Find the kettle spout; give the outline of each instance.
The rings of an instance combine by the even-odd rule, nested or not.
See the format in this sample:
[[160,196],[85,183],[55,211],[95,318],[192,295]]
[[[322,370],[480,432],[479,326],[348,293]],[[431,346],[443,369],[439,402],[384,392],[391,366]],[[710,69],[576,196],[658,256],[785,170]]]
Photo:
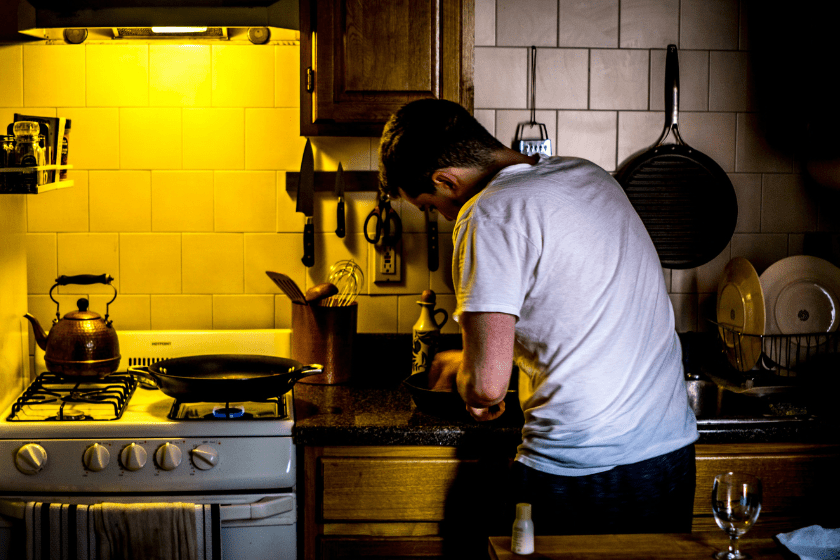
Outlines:
[[38,320],[32,315],[27,312],[24,317],[29,320],[32,325],[33,331],[35,336],[35,340],[37,344],[42,350],[46,351],[47,339],[47,335],[41,326]]

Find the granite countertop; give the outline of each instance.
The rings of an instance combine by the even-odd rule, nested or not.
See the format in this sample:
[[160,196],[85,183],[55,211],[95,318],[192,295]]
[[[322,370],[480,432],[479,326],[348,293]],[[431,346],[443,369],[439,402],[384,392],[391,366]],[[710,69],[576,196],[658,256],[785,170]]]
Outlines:
[[[508,446],[514,451],[519,442],[522,419],[521,411],[508,409],[499,419],[481,424],[465,414],[456,418],[441,418],[418,410],[407,389],[401,386],[377,387],[350,384],[344,385],[306,385],[299,382],[294,388],[296,422],[294,430],[295,443],[299,445],[322,446],[349,445],[413,445],[456,446],[486,443]],[[825,421],[812,417],[771,417],[767,418],[728,418],[702,419],[698,421],[699,443],[750,443],[773,442],[827,443],[836,439],[836,432]]]
[[[339,385],[312,385],[299,382],[293,388],[296,420],[293,436],[296,444],[314,446],[355,445],[413,445],[458,446],[488,443],[498,446],[508,446],[512,453],[520,441],[522,414],[518,407],[511,407],[497,420],[480,424],[465,413],[446,418],[425,413],[417,408],[402,380],[409,375],[410,353],[410,337],[397,336],[360,337],[358,356],[378,356],[376,362],[385,365],[377,370],[368,366],[354,367],[351,382]],[[829,443],[837,441],[837,421],[811,415],[789,416],[752,415],[698,420],[699,443],[750,443],[773,442]],[[443,345],[458,343],[454,338],[445,340]]]

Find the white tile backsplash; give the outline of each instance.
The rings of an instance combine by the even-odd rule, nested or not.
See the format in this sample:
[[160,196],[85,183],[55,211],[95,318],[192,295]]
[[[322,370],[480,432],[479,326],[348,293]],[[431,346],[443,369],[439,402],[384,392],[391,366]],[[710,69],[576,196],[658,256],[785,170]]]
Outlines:
[[536,107],[540,109],[586,109],[588,103],[589,69],[589,52],[585,49],[537,49],[536,72]]
[[559,0],[559,46],[567,47],[612,48],[618,48],[618,28],[619,0]]
[[475,108],[491,109],[502,108],[519,108],[524,109],[528,108],[528,78],[529,48],[498,48],[476,47],[474,56],[475,60],[474,80],[475,86]]
[[526,6],[519,0],[496,0],[496,46],[526,46],[553,47],[557,45],[557,15],[558,5],[557,0],[529,0]]
[[648,106],[649,52],[645,50],[621,49],[592,49],[590,56],[590,95],[589,108],[595,110],[646,110]]
[[680,0],[621,0],[619,19],[620,23],[619,34],[619,44],[621,48],[631,49],[636,48],[662,48],[670,44],[678,44]]
[[684,49],[737,50],[739,43],[739,2],[731,0],[680,0],[680,47]]
[[19,45],[0,46],[0,74],[3,78],[0,82],[0,99],[4,105],[13,106],[23,106],[23,48]]
[[617,115],[616,111],[557,111],[557,133],[553,140],[555,154],[568,155],[587,159],[599,165],[610,172],[616,169]]
[[[359,332],[411,332],[419,292],[430,287],[438,293],[439,304],[451,312],[455,303],[451,278],[452,224],[440,218],[440,262],[437,272],[427,270],[424,214],[402,203],[394,204],[404,219],[403,281],[390,285],[373,284],[373,249],[361,236],[362,224],[374,201],[373,193],[347,193],[347,238],[334,235],[336,201],[330,192],[316,195],[316,267],[307,270],[301,262],[303,217],[295,211],[295,194],[285,190],[285,171],[298,171],[305,140],[299,133],[299,46],[293,43],[248,44],[96,43],[77,45],[31,43],[0,46],[0,117],[10,122],[14,112],[71,118],[70,159],[75,187],[27,198],[30,308],[49,320],[56,310],[46,295],[56,274],[111,273],[120,292],[111,313],[121,328],[215,328],[290,327],[291,303],[265,275],[265,269],[288,273],[303,289],[324,280],[333,262],[353,257],[366,271],[360,304]],[[738,197],[739,218],[731,244],[716,258],[695,270],[662,270],[677,313],[677,330],[710,330],[706,318],[713,316],[718,277],[731,256],[746,256],[760,272],[776,260],[805,250],[805,232],[840,231],[836,196],[818,193],[801,179],[802,164],[767,141],[752,89],[748,29],[742,0],[538,0],[526,4],[512,0],[475,0],[475,118],[506,145],[511,145],[517,123],[530,121],[529,49],[537,45],[536,121],[545,123],[556,154],[588,158],[610,172],[656,142],[664,125],[664,52],[670,42],[680,47],[680,130],[685,141],[714,159],[728,173]],[[317,170],[377,170],[378,138],[313,137]],[[111,291],[103,286],[69,286],[61,290],[62,311],[72,309],[78,294],[91,295],[92,307],[102,311]],[[450,320],[444,331],[458,333],[457,324]],[[152,255],[161,259],[149,268]]]
[[[70,45],[49,46],[28,44],[23,47],[23,105],[27,107],[80,107],[86,104],[86,88],[85,77],[91,78],[90,62],[85,59],[86,48],[80,46]],[[26,71],[31,68],[36,71]],[[87,105],[91,104],[88,98]],[[14,72],[11,76],[16,77]]]

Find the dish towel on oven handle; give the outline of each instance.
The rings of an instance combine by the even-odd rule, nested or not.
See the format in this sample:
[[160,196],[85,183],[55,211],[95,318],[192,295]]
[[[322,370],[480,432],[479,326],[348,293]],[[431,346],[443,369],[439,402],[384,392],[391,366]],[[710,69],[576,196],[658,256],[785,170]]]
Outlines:
[[131,504],[109,503],[86,505],[27,502],[25,508],[26,548],[27,560],[221,560],[220,522],[220,506],[185,503],[137,503]]

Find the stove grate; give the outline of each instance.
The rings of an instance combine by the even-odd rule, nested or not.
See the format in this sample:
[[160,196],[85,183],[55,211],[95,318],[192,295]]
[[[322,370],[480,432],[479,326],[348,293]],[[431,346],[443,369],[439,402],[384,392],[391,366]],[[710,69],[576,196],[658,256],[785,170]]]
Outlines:
[[70,380],[49,372],[44,372],[36,378],[12,406],[8,421],[25,422],[54,421],[108,421],[121,419],[137,386],[136,378],[127,374],[113,374],[102,380],[82,381]]

